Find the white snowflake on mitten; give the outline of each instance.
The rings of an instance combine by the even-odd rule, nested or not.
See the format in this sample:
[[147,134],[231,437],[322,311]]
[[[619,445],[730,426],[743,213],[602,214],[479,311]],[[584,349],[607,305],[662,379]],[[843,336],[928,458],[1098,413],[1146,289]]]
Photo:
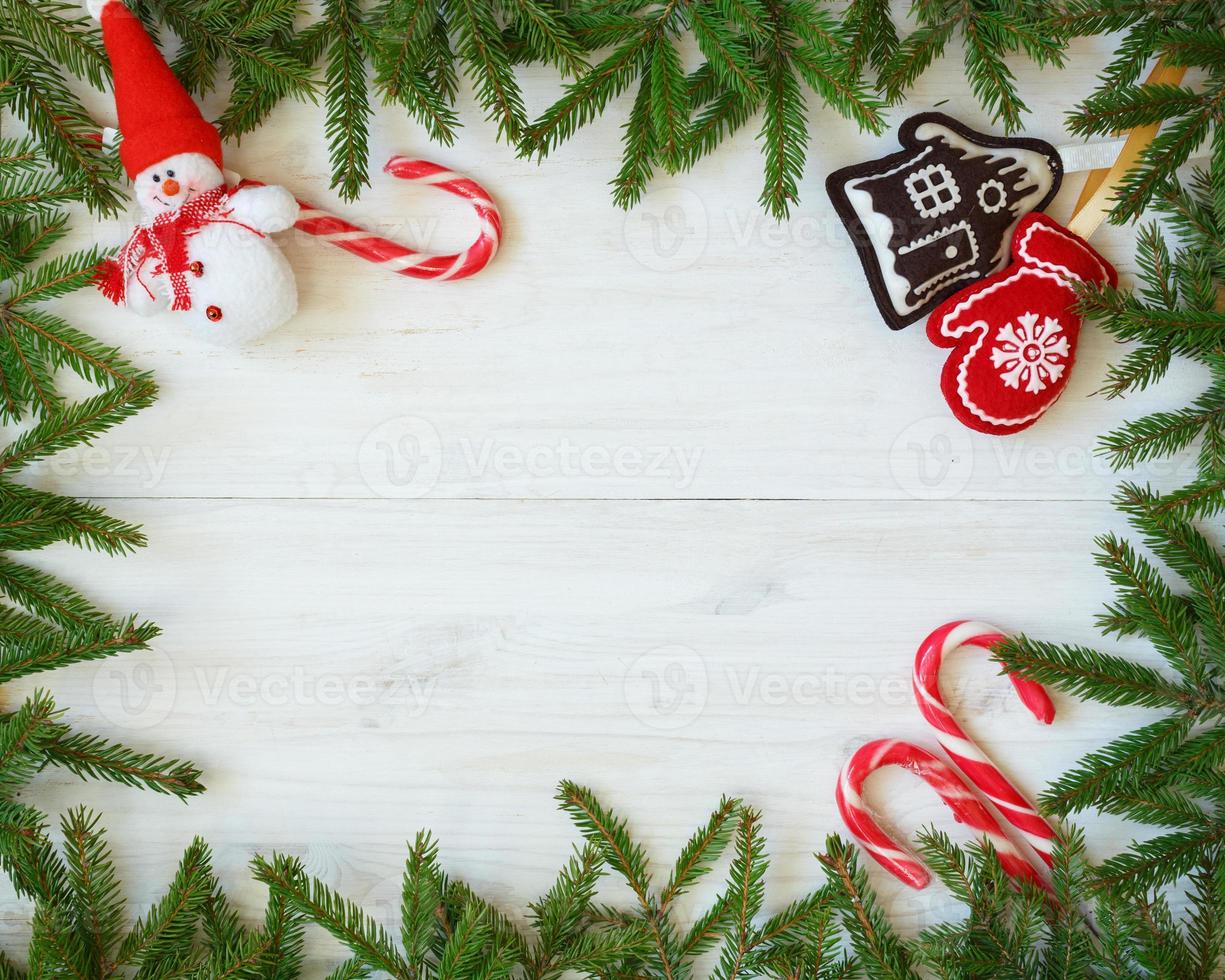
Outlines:
[[1047,315],[1039,326],[1039,313],[1028,312],[1018,317],[1019,327],[1008,322],[1000,330],[995,340],[1002,345],[992,349],[991,355],[993,366],[1004,369],[999,373],[1003,383],[1010,388],[1018,388],[1024,382],[1026,392],[1039,393],[1051,383],[1058,381],[1065,369],[1065,362],[1071,350],[1058,320]]

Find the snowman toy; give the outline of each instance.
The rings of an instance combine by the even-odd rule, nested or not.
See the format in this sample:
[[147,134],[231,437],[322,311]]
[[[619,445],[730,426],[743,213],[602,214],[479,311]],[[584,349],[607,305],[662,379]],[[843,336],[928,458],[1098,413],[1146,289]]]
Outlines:
[[169,310],[184,313],[193,333],[221,345],[241,345],[264,336],[290,319],[297,310],[297,288],[291,267],[269,235],[293,227],[300,209],[292,194],[281,186],[239,185],[234,175],[224,172],[219,132],[203,117],[137,19],[120,0],[88,0],[89,11],[100,20],[105,47],[112,64],[120,136],[119,154],[144,218],[115,258],[106,260],[98,270],[98,288],[115,303],[146,316]]

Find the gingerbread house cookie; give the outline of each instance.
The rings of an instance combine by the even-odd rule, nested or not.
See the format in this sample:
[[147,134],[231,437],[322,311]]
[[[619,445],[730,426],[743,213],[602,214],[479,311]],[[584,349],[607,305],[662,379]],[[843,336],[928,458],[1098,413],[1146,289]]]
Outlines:
[[971,283],[997,272],[1008,262],[1012,235],[1023,216],[1046,207],[1059,189],[1063,168],[1055,147],[1038,139],[997,137],[974,131],[941,112],[915,114],[904,122],[898,135],[902,150],[884,157],[837,170],[827,178],[827,191],[852,238],[880,312],[891,328],[898,329],[927,316],[946,298]]

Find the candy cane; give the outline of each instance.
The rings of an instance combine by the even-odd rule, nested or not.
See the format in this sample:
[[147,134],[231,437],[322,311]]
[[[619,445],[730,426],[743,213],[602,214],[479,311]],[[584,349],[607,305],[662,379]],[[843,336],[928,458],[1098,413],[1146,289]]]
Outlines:
[[[420,279],[443,280],[461,279],[479,272],[494,256],[499,246],[502,233],[502,221],[497,207],[486,190],[475,181],[431,162],[394,156],[383,169],[393,176],[420,184],[433,186],[469,200],[480,221],[480,230],[475,241],[465,251],[450,255],[434,255],[418,251],[372,233],[302,200],[297,201],[301,210],[295,228],[356,255],[388,271]],[[250,185],[258,185],[259,181],[243,181]]]
[[930,874],[914,853],[884,832],[862,798],[863,783],[872,773],[885,766],[896,765],[910,770],[932,786],[952,811],[957,820],[984,834],[996,850],[1002,867],[1009,876],[1043,885],[1039,876],[1004,832],[1000,824],[975,796],[963,779],[950,767],[925,749],[901,740],[883,739],[868,743],[856,751],[843,768],[836,787],[837,805],[848,830],[879,864],[910,887],[921,890],[931,882]]
[[[937,740],[972,784],[990,800],[1007,822],[1016,827],[1048,866],[1053,864],[1052,849],[1056,832],[1036,811],[1032,805],[965,733],[946,706],[940,687],[939,675],[944,657],[964,647],[976,647],[986,651],[1006,638],[997,629],[979,622],[957,621],[938,628],[919,646],[914,663],[913,686],[919,709],[928,723],[935,728]],[[1054,706],[1042,685],[1017,677],[1009,677],[1023,704],[1040,721],[1048,725],[1054,718]]]
[[[384,171],[398,178],[436,187],[468,200],[476,212],[481,225],[476,240],[462,252],[450,255],[433,255],[415,250],[361,228],[298,198],[300,213],[295,228],[334,245],[397,274],[423,279],[456,280],[476,274],[490,262],[498,250],[502,235],[502,219],[496,204],[485,188],[474,180],[434,163],[396,155],[384,166]],[[90,143],[105,148],[118,145],[118,131],[108,126],[85,136]],[[262,186],[262,181],[242,178],[228,171],[226,175],[241,185]]]

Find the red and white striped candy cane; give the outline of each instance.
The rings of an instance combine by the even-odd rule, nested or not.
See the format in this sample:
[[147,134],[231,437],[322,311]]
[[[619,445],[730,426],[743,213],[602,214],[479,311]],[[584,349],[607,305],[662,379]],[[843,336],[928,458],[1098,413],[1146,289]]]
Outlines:
[[486,190],[474,180],[431,162],[395,156],[385,166],[384,171],[401,179],[432,186],[467,199],[475,210],[480,221],[480,231],[475,241],[465,251],[450,255],[434,255],[418,251],[372,233],[303,201],[299,201],[301,212],[295,228],[344,249],[391,272],[420,279],[447,280],[461,279],[477,273],[492,259],[498,248],[502,233],[502,222],[498,208]]
[[931,875],[911,849],[896,841],[883,830],[862,798],[863,784],[874,771],[890,765],[900,766],[918,775],[934,788],[952,811],[956,820],[984,834],[996,850],[1002,867],[1010,876],[1043,885],[1035,870],[1006,835],[998,821],[983,805],[965,782],[953,769],[927,750],[902,740],[882,739],[865,744],[853,754],[841,772],[836,789],[837,805],[848,830],[879,864],[910,887],[921,890],[930,883]]
[[[496,204],[484,187],[472,179],[434,163],[396,155],[385,164],[384,171],[398,178],[436,187],[469,200],[481,222],[477,238],[468,248],[458,254],[434,255],[415,250],[361,228],[298,198],[300,213],[295,228],[334,245],[397,274],[421,279],[456,280],[474,275],[486,266],[497,252],[502,235],[502,220]],[[116,140],[115,130],[105,128],[87,137],[103,147]],[[252,179],[240,179],[240,185],[261,186],[266,182]]]
[[[965,733],[946,706],[940,687],[939,676],[944,658],[964,647],[976,647],[986,651],[1006,638],[999,630],[979,622],[956,621],[937,628],[919,647],[914,663],[913,686],[919,708],[925,719],[936,731],[937,740],[973,785],[989,799],[1006,821],[1016,827],[1048,866],[1053,864],[1052,849],[1056,833],[1025,797]],[[1041,684],[1015,677],[1009,677],[1023,704],[1040,721],[1049,725],[1056,712],[1052,701]]]

